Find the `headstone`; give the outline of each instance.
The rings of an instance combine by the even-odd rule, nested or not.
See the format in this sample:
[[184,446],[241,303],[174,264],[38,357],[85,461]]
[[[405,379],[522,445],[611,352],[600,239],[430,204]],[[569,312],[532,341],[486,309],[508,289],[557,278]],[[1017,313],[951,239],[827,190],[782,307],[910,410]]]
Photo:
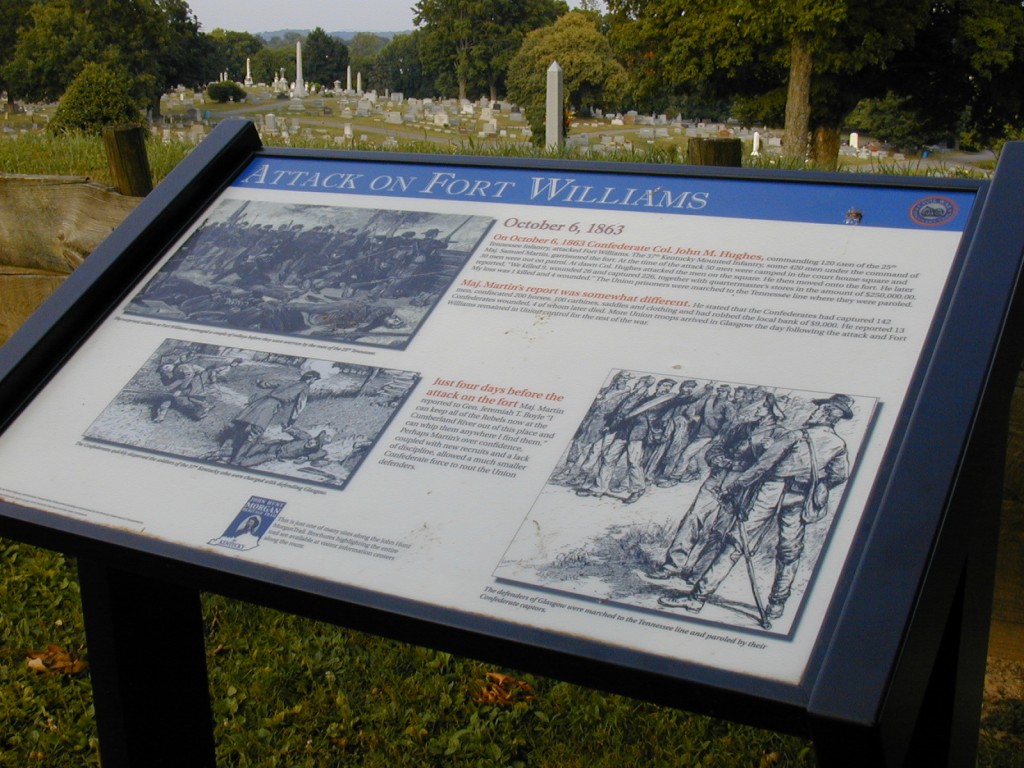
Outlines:
[[386,112],[386,122],[389,124],[396,124],[401,125],[403,122],[403,116],[401,112],[395,110]]
[[265,130],[271,133],[276,133],[278,129],[276,117],[273,113],[270,113],[266,115],[265,114],[264,123]]
[[244,83],[245,87],[253,87],[253,81],[251,73],[250,58],[246,58],[246,73]]
[[760,146],[761,140],[760,133],[755,131],[753,135],[753,147],[751,155],[755,157],[760,156]]
[[860,149],[860,138],[858,132],[851,132],[849,139],[849,144],[852,148],[856,149]]

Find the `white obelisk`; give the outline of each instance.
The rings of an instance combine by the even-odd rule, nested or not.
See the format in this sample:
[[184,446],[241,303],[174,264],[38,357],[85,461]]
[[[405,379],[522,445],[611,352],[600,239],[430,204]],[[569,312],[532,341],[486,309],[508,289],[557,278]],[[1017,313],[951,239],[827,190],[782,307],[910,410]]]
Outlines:
[[292,96],[293,98],[300,99],[306,97],[308,94],[304,84],[302,70],[302,61],[301,42],[296,41],[296,78]]
[[563,70],[555,60],[547,70],[546,113],[545,119],[546,131],[546,139],[545,146],[550,149],[557,148],[563,144],[565,138],[564,119],[564,87]]

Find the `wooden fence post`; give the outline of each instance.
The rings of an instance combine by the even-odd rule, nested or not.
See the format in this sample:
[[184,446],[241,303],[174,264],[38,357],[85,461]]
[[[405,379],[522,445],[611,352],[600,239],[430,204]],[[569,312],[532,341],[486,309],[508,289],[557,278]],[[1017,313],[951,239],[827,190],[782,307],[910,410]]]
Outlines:
[[153,186],[145,144],[145,130],[140,126],[108,126],[103,129],[103,137],[110,173],[116,189],[124,196],[143,197],[151,191]]
[[737,138],[694,138],[687,139],[687,163],[693,165],[741,167],[742,163],[742,141]]

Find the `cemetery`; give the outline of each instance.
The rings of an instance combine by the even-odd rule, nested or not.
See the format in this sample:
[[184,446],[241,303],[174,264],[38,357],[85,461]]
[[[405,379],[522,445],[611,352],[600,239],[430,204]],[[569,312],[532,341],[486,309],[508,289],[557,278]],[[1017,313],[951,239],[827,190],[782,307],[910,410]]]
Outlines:
[[[446,152],[453,148],[511,152],[532,146],[532,131],[519,107],[508,101],[406,98],[403,94],[362,91],[360,74],[347,84],[336,81],[333,88],[308,90],[288,83],[282,73],[271,83],[237,83],[245,92],[244,102],[217,103],[205,92],[179,86],[162,97],[159,118],[147,117],[146,127],[155,141],[198,144],[221,119],[240,116],[253,121],[264,140],[271,145],[328,146],[339,148],[394,149],[402,143],[424,143],[424,150]],[[737,121],[715,122],[682,115],[623,113],[605,114],[596,109],[594,115],[574,116],[564,145],[577,156],[598,158],[612,154],[660,150],[685,156],[688,139],[735,138],[742,140],[745,164],[770,167],[779,161],[783,136],[781,128],[741,126]],[[849,133],[840,150],[840,167],[854,169],[874,163],[921,165],[921,158],[909,157],[876,140]],[[0,138],[9,139],[45,129],[57,105],[15,103],[12,113],[5,112],[0,123]],[[934,154],[926,166],[943,167],[942,156]]]

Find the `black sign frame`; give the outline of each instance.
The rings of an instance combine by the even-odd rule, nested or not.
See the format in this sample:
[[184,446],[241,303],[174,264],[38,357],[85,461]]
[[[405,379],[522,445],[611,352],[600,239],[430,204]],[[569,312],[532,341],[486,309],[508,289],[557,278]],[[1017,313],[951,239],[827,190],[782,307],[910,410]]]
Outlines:
[[[211,591],[382,635],[535,671],[643,699],[814,738],[821,765],[967,764],[975,753],[991,600],[1008,404],[1024,347],[1017,333],[1024,308],[1018,286],[1024,248],[1024,218],[1019,203],[1024,174],[1024,143],[1007,144],[992,182],[899,178],[853,178],[844,175],[596,164],[602,171],[718,178],[808,180],[941,190],[976,190],[977,202],[898,425],[843,577],[803,682],[795,686],[694,665],[681,665],[613,646],[509,626],[499,621],[209,555],[168,543],[95,527],[18,504],[0,502],[0,533],[78,556],[104,762],[110,765],[214,765],[198,592]],[[200,211],[260,154],[383,162],[437,162],[437,157],[264,149],[251,122],[225,121],[166,179],[0,351],[0,429],[5,429]],[[144,625],[183,671],[142,693],[130,685],[138,648],[149,648],[137,632]],[[572,169],[581,163],[446,157],[447,164]]]

